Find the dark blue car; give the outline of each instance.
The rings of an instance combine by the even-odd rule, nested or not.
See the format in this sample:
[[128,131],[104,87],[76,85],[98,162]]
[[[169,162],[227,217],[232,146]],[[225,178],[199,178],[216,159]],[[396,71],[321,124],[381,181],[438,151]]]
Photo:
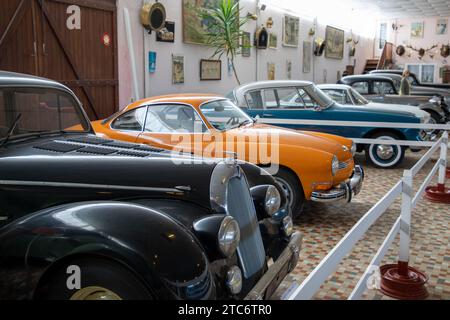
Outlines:
[[[350,121],[409,123],[428,123],[430,119],[429,114],[415,107],[388,105],[375,105],[370,103],[356,92],[354,99],[360,102],[353,104],[341,104],[336,102],[311,82],[301,81],[268,81],[246,84],[234,89],[227,97],[232,100],[252,117],[260,118],[262,122],[269,122],[274,119],[278,121],[286,119]],[[347,127],[338,126],[310,125],[291,124],[293,123],[277,123],[281,126],[299,130],[311,130],[339,135],[350,138],[363,138],[393,140],[405,140],[420,141],[426,138],[425,133],[417,129],[400,129],[396,128],[390,129],[371,127],[352,127],[350,123]],[[391,145],[373,145],[357,145],[358,152],[365,151],[367,159],[377,167],[386,168],[391,168],[401,164],[407,147]]]

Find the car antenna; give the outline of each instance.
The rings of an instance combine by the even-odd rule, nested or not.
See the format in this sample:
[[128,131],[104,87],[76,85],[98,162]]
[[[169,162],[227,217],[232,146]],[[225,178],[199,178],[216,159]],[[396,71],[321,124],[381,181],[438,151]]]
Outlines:
[[16,127],[20,120],[22,116],[22,112],[21,114],[20,112],[12,124],[5,137],[3,141],[2,143],[1,141],[0,147],[3,147],[9,140]]

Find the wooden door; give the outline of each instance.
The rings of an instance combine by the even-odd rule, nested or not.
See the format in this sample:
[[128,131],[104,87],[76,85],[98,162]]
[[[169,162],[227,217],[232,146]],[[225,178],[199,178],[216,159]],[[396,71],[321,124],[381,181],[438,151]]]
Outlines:
[[[0,53],[0,69],[33,74],[59,81],[71,88],[83,103],[84,108],[92,120],[107,117],[118,109],[117,51],[116,10],[115,0],[2,0],[2,6],[6,6],[6,10],[2,10],[0,14]],[[67,23],[73,15],[73,4],[79,9],[79,26],[69,28]]]

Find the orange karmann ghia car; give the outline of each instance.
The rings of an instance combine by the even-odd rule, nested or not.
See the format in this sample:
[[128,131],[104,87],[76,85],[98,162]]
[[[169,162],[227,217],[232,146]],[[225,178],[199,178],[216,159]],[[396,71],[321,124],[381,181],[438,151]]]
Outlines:
[[145,144],[161,148],[193,153],[206,157],[225,157],[227,152],[236,153],[239,159],[257,164],[273,174],[286,193],[294,218],[301,212],[305,199],[320,202],[331,202],[342,200],[350,202],[353,196],[359,193],[364,177],[362,168],[354,164],[353,155],[356,148],[351,140],[338,136],[314,132],[292,130],[261,124],[248,116],[228,99],[210,95],[183,94],[155,97],[142,100],[130,105],[123,110],[102,121],[96,121],[92,123],[95,131],[98,135],[124,141]]

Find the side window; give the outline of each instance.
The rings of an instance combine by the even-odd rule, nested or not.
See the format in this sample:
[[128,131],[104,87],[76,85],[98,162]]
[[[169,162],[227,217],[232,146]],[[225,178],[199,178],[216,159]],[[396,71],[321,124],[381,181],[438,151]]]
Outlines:
[[374,81],[373,84],[374,88],[373,89],[375,94],[395,94],[395,91],[391,83],[390,82],[382,81]]
[[145,132],[162,133],[193,133],[206,132],[207,129],[202,120],[195,110],[191,106],[173,105],[157,105],[148,107],[147,117],[145,124]]
[[249,109],[254,109],[259,110],[264,108],[263,100],[262,98],[261,91],[254,91],[246,93],[245,98]]
[[369,93],[369,86],[368,82],[364,81],[360,82],[356,82],[352,84],[352,87],[359,93],[363,95],[368,95]]
[[116,130],[133,131],[143,131],[143,126],[145,121],[146,107],[142,107],[133,110],[124,114],[120,116],[112,123],[111,127]]
[[275,109],[279,107],[278,102],[278,101],[275,90],[271,89],[265,89],[267,90],[263,90],[264,105],[266,109]]
[[343,90],[329,89],[325,89],[321,91],[323,91],[329,95],[334,101],[340,104],[349,104],[350,102],[345,91]]
[[300,88],[298,88],[299,95],[298,99],[299,101],[301,100],[303,104],[306,109],[313,109],[321,106],[315,101],[315,100],[310,97],[306,91]]
[[305,103],[301,97],[297,88],[281,88],[276,90],[277,92],[280,107],[284,109],[295,108],[303,108],[305,107]]

